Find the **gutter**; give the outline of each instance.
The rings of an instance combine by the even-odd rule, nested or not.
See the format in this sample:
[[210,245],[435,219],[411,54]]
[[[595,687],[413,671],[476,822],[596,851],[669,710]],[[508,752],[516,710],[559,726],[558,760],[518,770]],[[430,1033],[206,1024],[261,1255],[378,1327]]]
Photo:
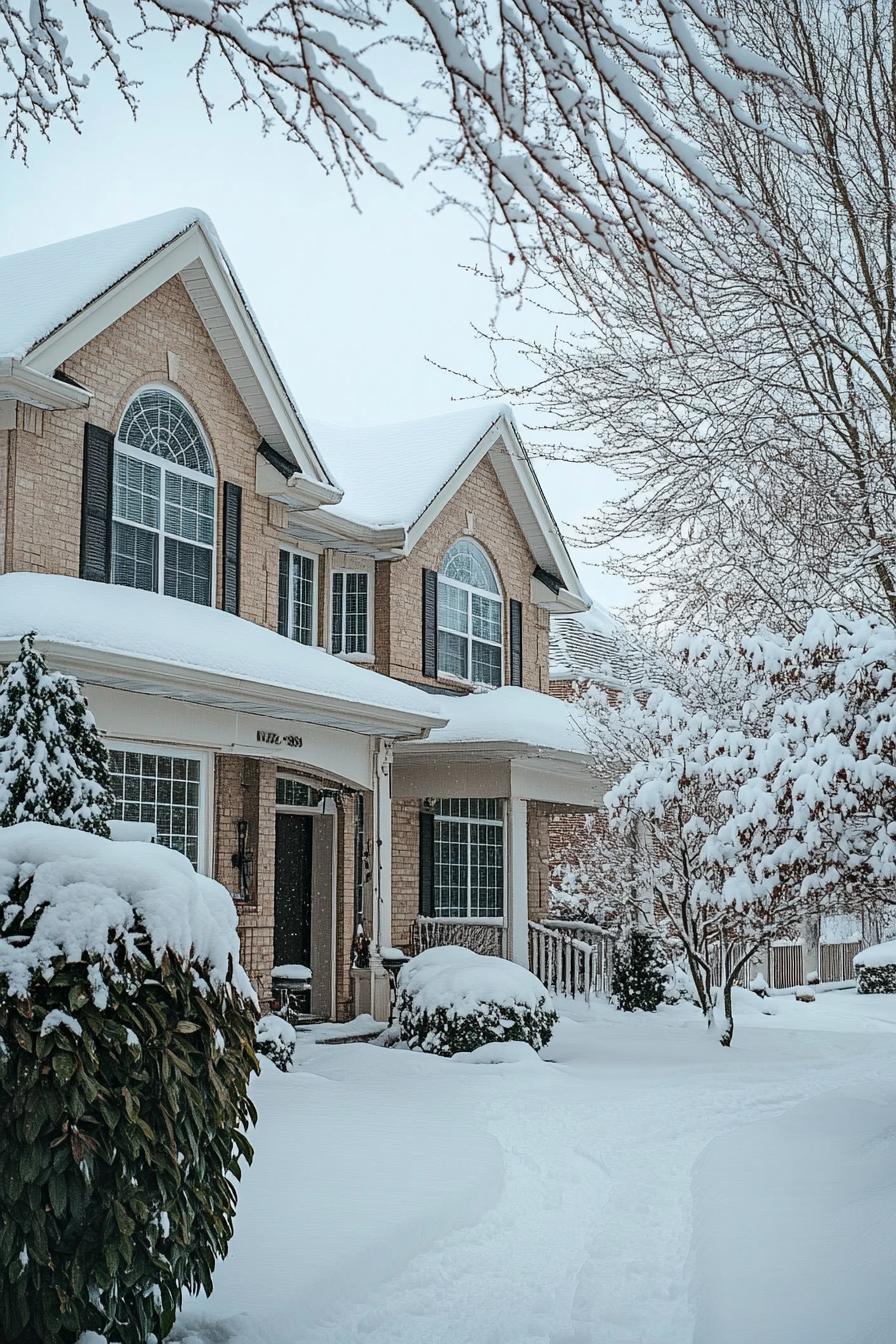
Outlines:
[[[249,681],[242,677],[193,666],[173,665],[165,661],[122,651],[89,647],[38,635],[38,645],[52,656],[60,670],[70,672],[86,683],[142,694],[148,694],[246,713],[266,714],[272,717],[339,728],[372,736],[421,739],[421,735],[448,723],[440,716],[361,703],[350,699],[273,684]],[[19,637],[0,637],[0,663],[10,662],[18,655]]]
[[91,392],[72,383],[38,371],[13,356],[0,357],[0,401],[19,401],[42,410],[55,410],[86,407],[91,399]]

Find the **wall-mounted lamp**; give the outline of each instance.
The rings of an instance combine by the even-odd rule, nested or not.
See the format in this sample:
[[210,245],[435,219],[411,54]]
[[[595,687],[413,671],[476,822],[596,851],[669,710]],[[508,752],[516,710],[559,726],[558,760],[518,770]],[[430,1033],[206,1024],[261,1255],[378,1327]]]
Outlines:
[[244,818],[240,818],[236,823],[237,837],[237,849],[232,855],[232,865],[237,870],[239,896],[241,900],[250,900],[253,863],[254,856],[248,845],[249,822]]

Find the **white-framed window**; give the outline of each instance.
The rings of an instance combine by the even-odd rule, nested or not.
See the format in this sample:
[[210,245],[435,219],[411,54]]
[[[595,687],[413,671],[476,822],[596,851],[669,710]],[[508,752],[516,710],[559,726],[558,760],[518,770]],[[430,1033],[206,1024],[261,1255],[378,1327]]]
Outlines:
[[181,400],[165,388],[151,387],[141,390],[128,405],[116,436],[113,467],[112,582],[161,593],[205,605],[213,605],[215,586],[215,535],[216,501],[215,476],[211,456],[195,417]]
[[437,620],[438,672],[483,685],[500,686],[503,679],[503,602],[495,573],[484,552],[474,541],[463,538],[453,544],[445,555],[438,577]]
[[371,617],[372,611],[372,577],[369,571],[339,569],[332,572],[331,581],[331,650],[334,654],[365,655],[372,653]]
[[280,634],[306,645],[314,644],[316,639],[317,577],[317,557],[303,552],[281,549],[280,556],[278,607],[278,630]]
[[207,761],[204,755],[162,746],[149,752],[139,745],[109,743],[110,779],[114,800],[112,815],[114,820],[154,823],[158,842],[183,853],[201,872],[205,858],[207,779]]
[[499,799],[436,799],[433,829],[433,915],[443,918],[501,918],[504,912],[504,845],[503,806]]

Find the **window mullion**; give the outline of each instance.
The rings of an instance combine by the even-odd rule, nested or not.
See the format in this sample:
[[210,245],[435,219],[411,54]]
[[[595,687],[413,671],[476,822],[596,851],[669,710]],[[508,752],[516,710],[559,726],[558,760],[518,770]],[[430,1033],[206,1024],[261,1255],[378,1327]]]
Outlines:
[[467,918],[472,918],[472,825],[468,819],[466,828],[467,834]]

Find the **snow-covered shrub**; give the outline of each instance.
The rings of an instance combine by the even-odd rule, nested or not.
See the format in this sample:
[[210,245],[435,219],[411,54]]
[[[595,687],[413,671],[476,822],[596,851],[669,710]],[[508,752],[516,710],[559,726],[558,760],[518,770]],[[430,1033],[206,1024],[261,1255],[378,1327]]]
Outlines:
[[667,955],[657,934],[651,929],[633,926],[616,942],[613,960],[613,997],[617,1007],[623,1011],[655,1011],[663,1001],[666,988]]
[[692,1003],[699,1006],[691,974],[675,960],[669,960],[663,968],[664,984],[663,999],[666,1004],[676,1004],[682,1001]]
[[113,802],[109,779],[108,754],[76,680],[61,673],[48,671],[42,655],[33,647],[34,633],[22,637],[19,657],[7,666],[0,681],[0,826],[10,826],[19,822],[38,821],[106,835]]
[[285,1018],[275,1014],[268,1014],[259,1020],[256,1030],[256,1048],[258,1053],[266,1056],[282,1071],[287,1071],[292,1064],[296,1042],[296,1030]]
[[855,956],[854,961],[857,977],[857,992],[862,994],[883,993],[896,993],[896,942],[887,942],[863,950]]
[[466,948],[449,946],[430,949],[410,960],[400,972],[398,983],[398,1020],[402,1039],[411,1047],[443,1055],[473,1051],[491,1042],[522,1041],[539,1050],[549,1042],[558,1016],[542,983],[525,968],[501,958],[480,955]]
[[94,835],[29,821],[0,831],[0,1338],[7,1344],[69,1344],[91,1330],[123,1344],[166,1338],[184,1290],[210,1289],[212,1267],[226,1250],[232,1231],[241,1158],[252,1157],[246,1133],[255,1116],[246,1088],[257,1063],[254,1052],[255,998],[240,964],[234,905],[222,886],[196,874],[186,858],[160,846],[113,841]]

